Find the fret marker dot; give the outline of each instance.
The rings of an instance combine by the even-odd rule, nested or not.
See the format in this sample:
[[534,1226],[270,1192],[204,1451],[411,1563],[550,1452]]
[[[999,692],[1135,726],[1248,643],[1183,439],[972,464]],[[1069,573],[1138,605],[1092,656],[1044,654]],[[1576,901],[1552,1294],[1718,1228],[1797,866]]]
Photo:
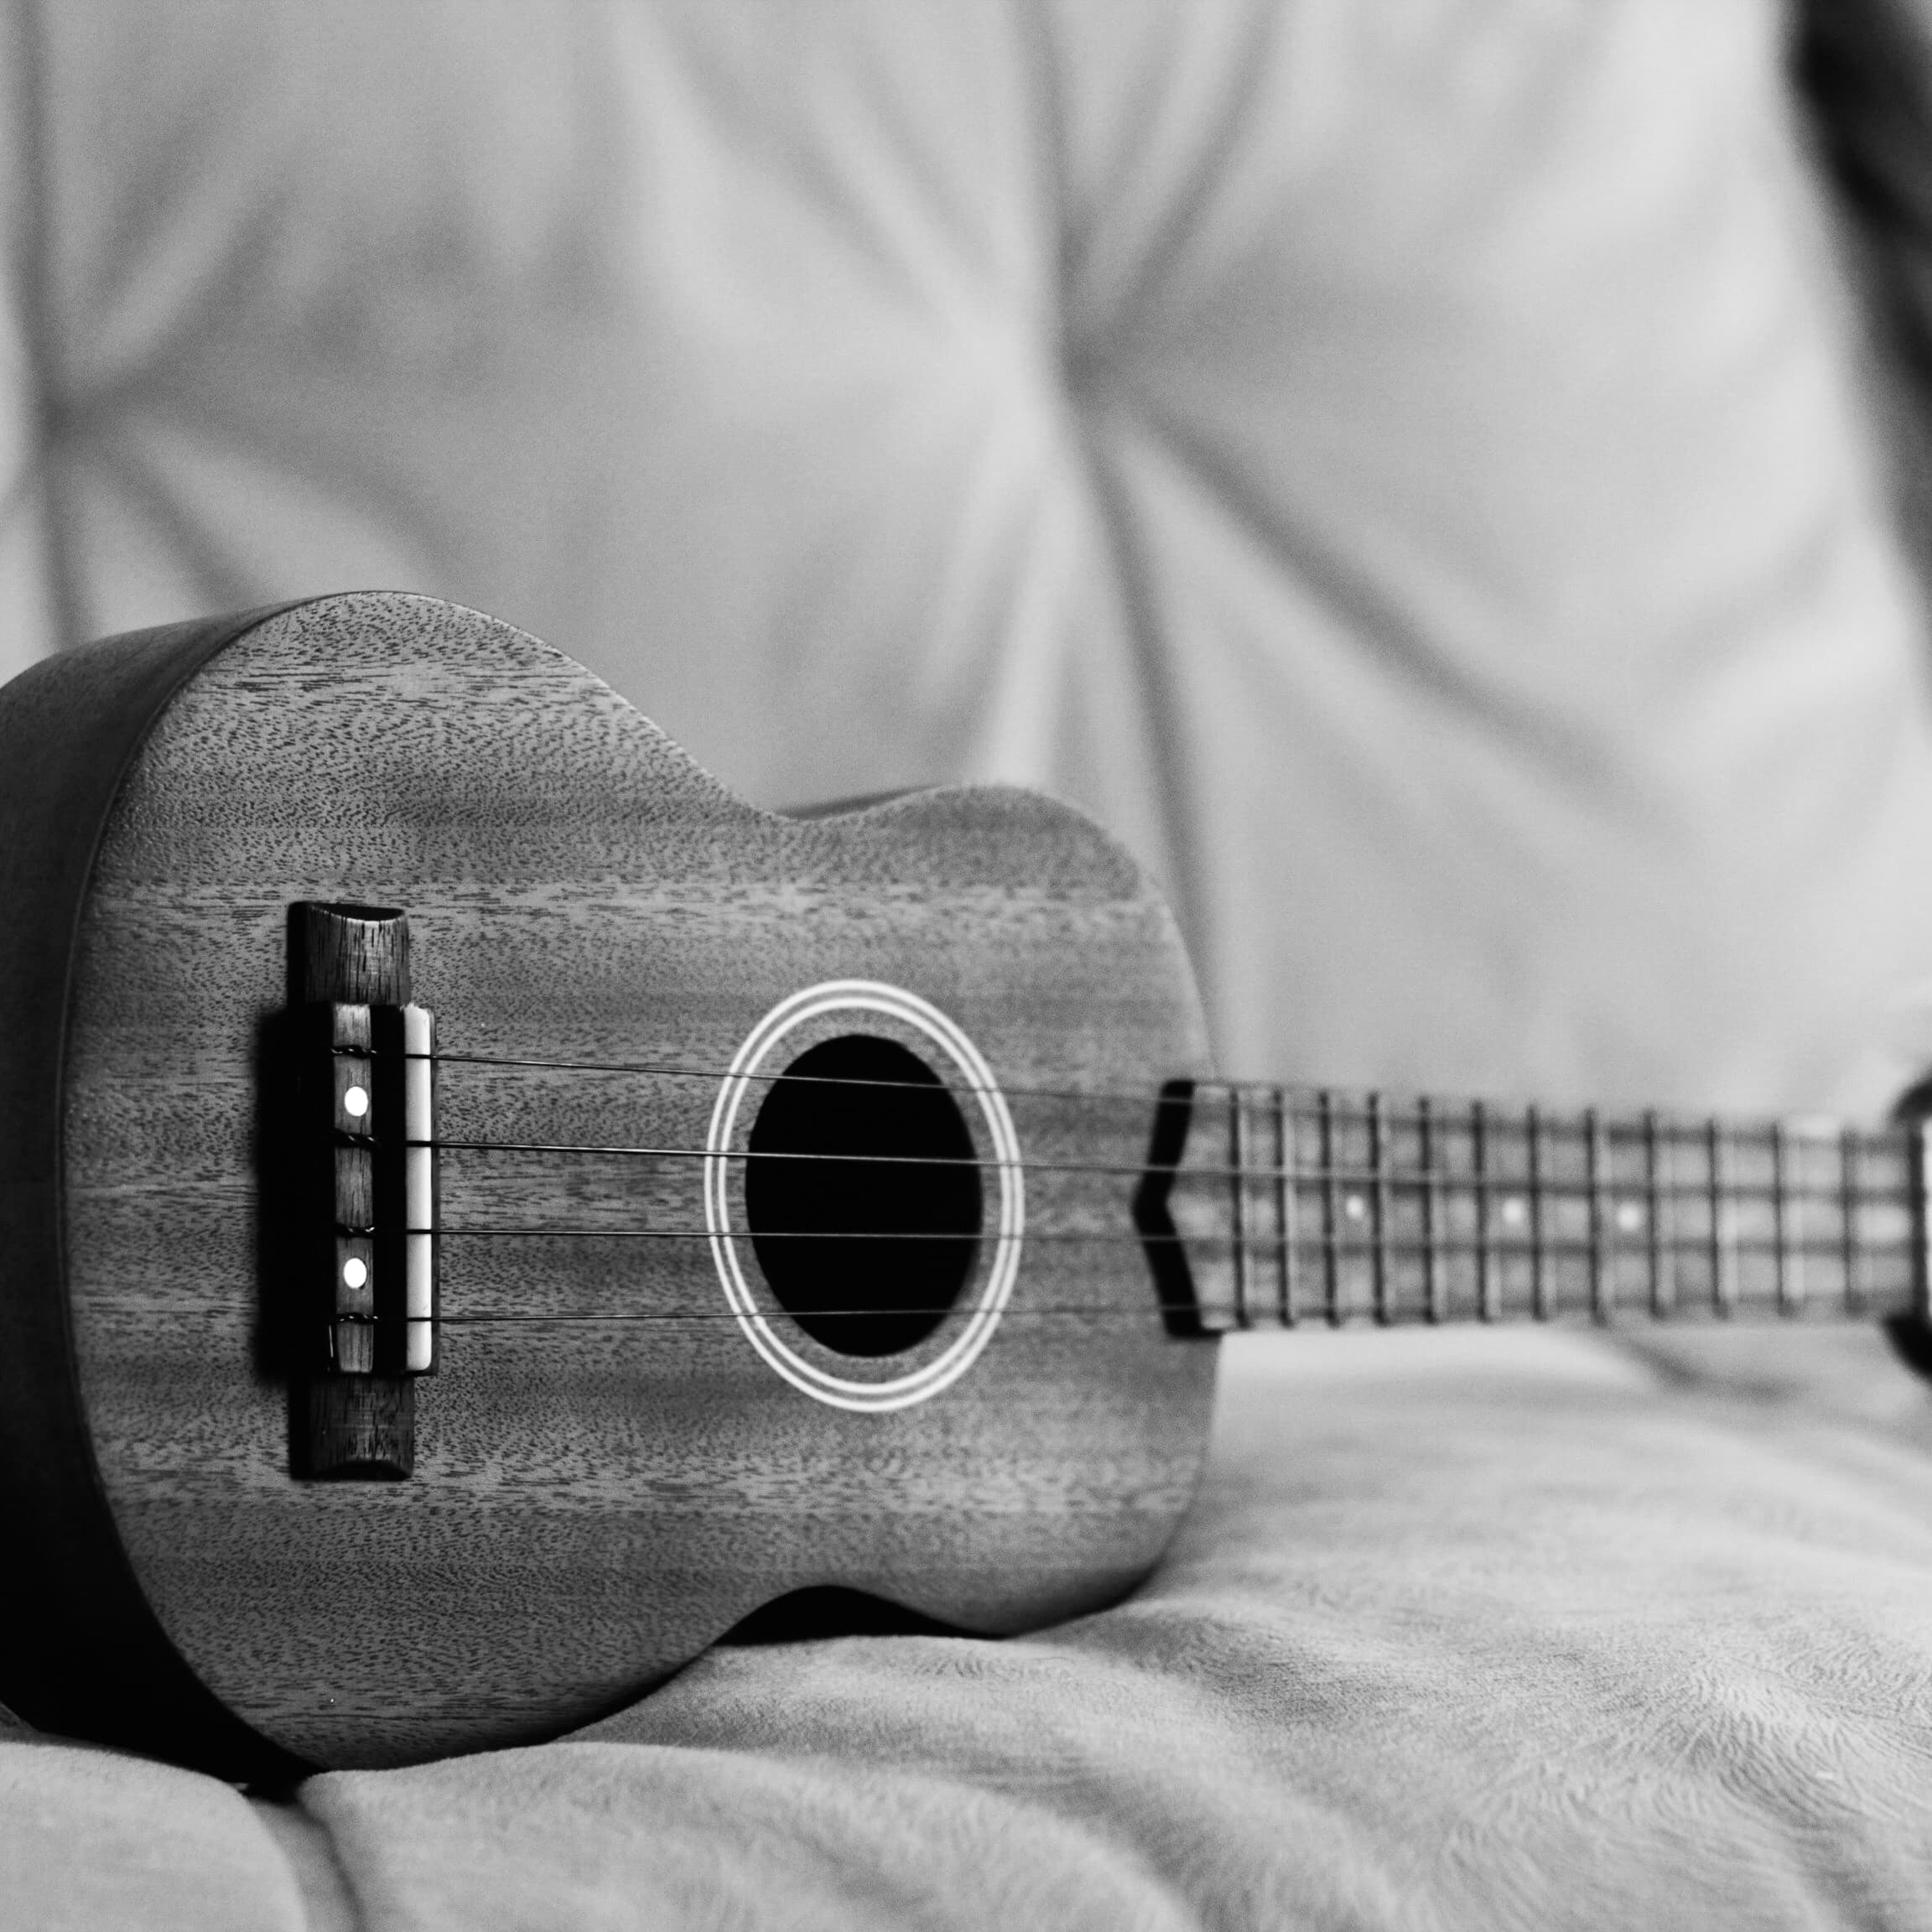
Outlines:
[[367,1265],[359,1258],[352,1257],[345,1261],[342,1269],[342,1278],[345,1285],[352,1290],[359,1290],[366,1285],[368,1278]]
[[368,1093],[360,1084],[348,1087],[343,1096],[343,1107],[347,1114],[355,1119],[360,1119],[367,1113],[370,1104]]
[[1519,1228],[1524,1224],[1527,1218],[1524,1202],[1521,1197],[1509,1197],[1504,1199],[1500,1207],[1500,1218],[1504,1227],[1514,1228]]
[[1358,1194],[1350,1194],[1346,1197],[1343,1204],[1344,1213],[1348,1218],[1353,1221],[1360,1221],[1366,1218],[1367,1207],[1364,1197]]
[[1644,1224],[1644,1217],[1642,1207],[1637,1202],[1627,1201],[1618,1204],[1614,1217],[1616,1228],[1622,1233],[1633,1233],[1640,1230]]

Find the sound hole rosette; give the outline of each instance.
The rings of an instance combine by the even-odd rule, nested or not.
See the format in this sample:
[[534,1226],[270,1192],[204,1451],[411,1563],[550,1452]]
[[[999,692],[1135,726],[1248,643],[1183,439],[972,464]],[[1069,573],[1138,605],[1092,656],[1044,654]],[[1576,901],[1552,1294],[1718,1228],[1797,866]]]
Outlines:
[[[773,1007],[744,1040],[721,1083],[709,1124],[703,1202],[712,1254],[728,1304],[754,1350],[783,1379],[813,1398],[844,1410],[878,1412],[901,1409],[935,1396],[967,1372],[993,1337],[1018,1278],[1025,1222],[1024,1176],[1018,1135],[991,1068],[964,1030],[929,1000],[887,983],[852,979],[825,982],[800,989]],[[761,1294],[740,1251],[751,1234],[744,1220],[743,1175],[750,1126],[771,1078],[810,1046],[838,1033],[867,1031],[936,1054],[942,1082],[960,1106],[984,1166],[992,1212],[983,1223],[985,1256],[929,1345],[912,1351],[912,1365],[896,1374],[884,1359],[870,1375],[854,1373],[862,1364],[812,1343]]]

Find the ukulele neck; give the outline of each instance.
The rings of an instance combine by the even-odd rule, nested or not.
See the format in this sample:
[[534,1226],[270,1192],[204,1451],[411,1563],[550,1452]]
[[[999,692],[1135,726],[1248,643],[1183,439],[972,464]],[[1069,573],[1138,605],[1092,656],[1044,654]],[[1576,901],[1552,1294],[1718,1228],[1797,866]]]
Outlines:
[[1916,1123],[1866,1132],[1809,1119],[1758,1123],[1389,1098],[1377,1094],[1199,1083],[1166,1088],[1135,1213],[1157,1272],[1187,1282],[1194,1318],[1208,1332],[1368,1319],[1380,1323],[1706,1315],[1873,1318],[1927,1311],[1928,1171],[1925,1130]]

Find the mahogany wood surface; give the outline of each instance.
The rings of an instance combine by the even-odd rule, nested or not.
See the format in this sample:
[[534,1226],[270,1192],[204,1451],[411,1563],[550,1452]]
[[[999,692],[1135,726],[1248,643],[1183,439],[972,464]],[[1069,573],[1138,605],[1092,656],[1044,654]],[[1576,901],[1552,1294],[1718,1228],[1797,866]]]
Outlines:
[[[4,1068],[3,1292],[11,1353],[50,1390],[0,1430],[8,1531],[41,1568],[79,1540],[93,1553],[11,1627],[0,1694],[31,1717],[252,1776],[277,1763],[382,1764],[544,1736],[637,1695],[767,1599],[797,1587],[840,1583],[986,1633],[1041,1624],[1118,1597],[1155,1561],[1193,1491],[1206,1444],[1214,1351],[1170,1337],[1130,1216],[1156,1073],[1206,1073],[1203,1026],[1176,931],[1147,881],[1102,834],[1064,807],[997,788],[911,796],[844,818],[786,819],[734,800],[581,667],[503,624],[426,600],[368,595],[70,654],[0,693],[0,798],[10,851],[0,988],[11,1024]],[[444,1152],[439,1373],[417,1387],[415,1474],[392,1483],[308,1482],[293,1475],[276,1239],[261,1224],[264,1044],[287,998],[288,906],[299,899],[407,908],[415,998],[438,1017],[440,1134],[454,1143],[701,1150],[722,1070],[763,1015],[802,986],[854,978],[907,989],[963,1026],[1005,1088],[1026,1160],[1027,1242],[1010,1304],[982,1355],[940,1394],[883,1414],[833,1408],[778,1379],[730,1317],[704,1228],[700,1162],[685,1154]],[[520,1059],[694,1069],[647,1075],[501,1064]],[[86,1576],[120,1578],[77,1626]]]

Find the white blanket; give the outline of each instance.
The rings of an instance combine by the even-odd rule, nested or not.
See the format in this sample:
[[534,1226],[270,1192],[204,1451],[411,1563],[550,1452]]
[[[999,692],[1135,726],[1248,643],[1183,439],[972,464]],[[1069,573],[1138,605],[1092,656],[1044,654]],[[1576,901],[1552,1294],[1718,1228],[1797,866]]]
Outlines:
[[558,1743],[397,1771],[314,1778],[291,1807],[249,1802],[214,1781],[100,1752],[23,1743],[0,1746],[0,1924],[68,1929],[366,1926],[372,1932],[584,1932],[584,1928],[1125,1927],[1730,1928],[1915,1927],[1932,1916],[1932,1405],[1871,1335],[1790,1337],[1753,1394],[1679,1371],[1675,1386],[1592,1341],[1516,1333],[1253,1339],[1228,1348],[1214,1464],[1198,1506],[1159,1573],[1124,1605],[1046,1633],[1005,1644],[892,1637],[714,1652],[633,1709]]

